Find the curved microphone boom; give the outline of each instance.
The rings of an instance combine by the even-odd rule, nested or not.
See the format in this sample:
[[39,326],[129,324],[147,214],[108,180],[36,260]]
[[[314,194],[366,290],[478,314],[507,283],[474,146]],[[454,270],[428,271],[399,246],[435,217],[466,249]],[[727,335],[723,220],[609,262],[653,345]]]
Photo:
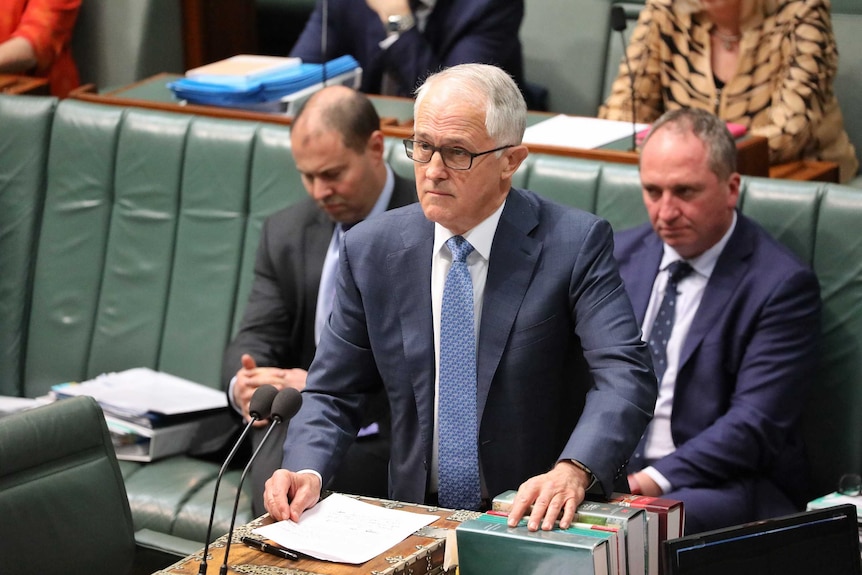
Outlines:
[[234,457],[239,447],[256,421],[268,419],[278,391],[273,385],[262,385],[256,389],[250,400],[249,411],[251,418],[225,460],[217,476],[214,491],[204,550],[199,570],[199,575],[205,575],[207,568],[208,547],[210,540],[219,486],[223,475],[227,467]]
[[302,404],[302,396],[298,390],[291,388],[284,388],[278,392],[273,401],[270,417],[272,421],[261,441],[249,460],[239,480],[227,538],[223,564],[220,570],[220,575],[226,575],[228,567],[228,560],[240,496],[242,492],[242,484],[254,460],[266,442],[274,428],[281,423],[288,421],[298,412]]
[[611,26],[614,31],[619,32],[624,58],[628,72],[630,82],[632,115],[632,144],[631,151],[636,151],[637,147],[636,136],[636,115],[635,92],[634,77],[627,51],[625,37],[624,33],[627,27],[625,11],[623,7],[619,5],[614,5],[611,9]]

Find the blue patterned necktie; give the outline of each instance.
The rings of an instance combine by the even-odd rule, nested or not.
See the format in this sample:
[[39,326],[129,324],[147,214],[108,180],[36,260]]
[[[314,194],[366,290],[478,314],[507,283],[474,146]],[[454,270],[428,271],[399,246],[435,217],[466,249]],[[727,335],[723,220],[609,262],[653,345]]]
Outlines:
[[678,293],[677,289],[678,283],[693,271],[692,267],[684,261],[678,260],[668,266],[668,279],[663,300],[653,323],[648,344],[653,360],[655,374],[660,386],[667,364],[666,347],[674,326],[675,316],[675,304]]
[[472,280],[465,260],[474,248],[462,236],[454,236],[446,242],[453,256],[453,262],[446,278],[441,309],[438,425],[439,437],[439,502],[442,507],[457,509],[478,509],[481,502],[481,490],[479,476],[477,411],[476,354]]

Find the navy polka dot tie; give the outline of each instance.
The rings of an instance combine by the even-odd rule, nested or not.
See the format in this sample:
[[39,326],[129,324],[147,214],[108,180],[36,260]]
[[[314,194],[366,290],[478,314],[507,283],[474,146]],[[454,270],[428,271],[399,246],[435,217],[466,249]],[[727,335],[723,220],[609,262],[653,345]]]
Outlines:
[[439,505],[454,509],[478,509],[481,502],[481,490],[479,477],[477,412],[476,353],[472,280],[465,260],[474,248],[462,236],[454,236],[446,242],[453,256],[453,262],[446,278],[442,302],[440,336],[440,359],[438,417],[439,449]]
[[657,379],[660,384],[667,366],[666,347],[674,326],[675,316],[675,304],[678,293],[677,289],[678,283],[693,271],[692,267],[684,261],[678,260],[668,266],[668,279],[663,299],[653,324],[648,343],[654,365],[654,369]]

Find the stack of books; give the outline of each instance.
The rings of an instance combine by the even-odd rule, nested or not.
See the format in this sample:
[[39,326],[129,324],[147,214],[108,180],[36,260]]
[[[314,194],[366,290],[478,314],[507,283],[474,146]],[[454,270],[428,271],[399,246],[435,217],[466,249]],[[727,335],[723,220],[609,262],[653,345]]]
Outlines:
[[51,393],[57,400],[82,395],[92,396],[100,405],[104,413],[118,459],[137,461],[150,461],[171,455],[197,450],[203,452],[218,448],[236,426],[229,414],[226,396],[224,392],[168,374],[145,368],[136,368],[125,371],[108,373],[81,383],[71,382],[53,386]]
[[508,528],[506,517],[514,504],[515,491],[506,491],[493,499],[491,512],[462,523],[456,530],[458,563],[460,575],[476,575],[490,572],[527,574],[572,573],[622,575],[659,575],[661,549],[664,541],[682,536],[684,523],[683,504],[677,500],[614,493],[612,500],[587,500],[579,505],[573,525],[566,529],[528,531],[525,519],[515,528]]
[[360,86],[362,70],[357,61],[350,55],[340,57],[323,64],[302,63],[299,59],[246,55],[241,55],[188,71],[186,76],[167,85],[177,99],[188,103],[218,106],[294,115],[302,101],[325,85],[341,84],[356,88]]

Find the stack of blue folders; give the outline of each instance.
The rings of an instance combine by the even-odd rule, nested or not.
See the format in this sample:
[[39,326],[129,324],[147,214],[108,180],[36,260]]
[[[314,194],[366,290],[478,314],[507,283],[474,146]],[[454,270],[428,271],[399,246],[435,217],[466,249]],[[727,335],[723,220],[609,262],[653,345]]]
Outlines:
[[[246,107],[269,102],[276,102],[291,94],[321,83],[324,78],[324,67],[320,64],[302,63],[296,66],[269,74],[250,82],[242,78],[233,81],[229,78],[222,79],[217,83],[203,81],[187,77],[168,83],[168,87],[174,94],[176,98],[190,103],[229,107]],[[329,79],[349,73],[359,68],[358,62],[351,56],[345,55],[325,63],[325,78]]]

